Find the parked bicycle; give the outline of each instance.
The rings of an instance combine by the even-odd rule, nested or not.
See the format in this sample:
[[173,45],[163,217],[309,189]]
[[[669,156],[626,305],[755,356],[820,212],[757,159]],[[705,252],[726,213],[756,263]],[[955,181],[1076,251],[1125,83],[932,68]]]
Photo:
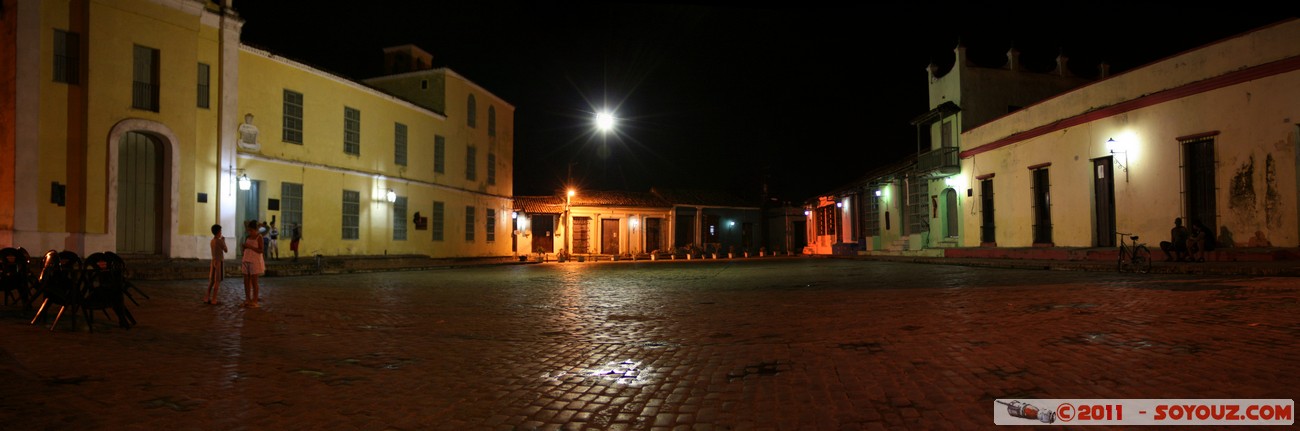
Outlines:
[[[1123,272],[1127,271],[1131,272],[1146,273],[1150,271],[1152,264],[1151,254],[1145,244],[1138,242],[1139,236],[1128,233],[1114,232],[1120,236],[1120,241],[1118,260],[1118,271]],[[1123,237],[1128,237],[1132,243],[1126,243]]]

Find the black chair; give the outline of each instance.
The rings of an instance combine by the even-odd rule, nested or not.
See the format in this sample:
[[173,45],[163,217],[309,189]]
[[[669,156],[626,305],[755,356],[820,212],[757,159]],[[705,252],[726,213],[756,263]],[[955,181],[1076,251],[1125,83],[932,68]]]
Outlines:
[[58,252],[51,250],[44,254],[42,270],[37,282],[37,294],[45,297],[30,324],[34,324],[41,319],[43,312],[51,303],[60,307],[59,311],[50,327],[53,331],[66,308],[71,308],[73,324],[75,328],[76,310],[82,299],[81,258],[74,252],[68,251]]
[[93,332],[95,310],[100,310],[108,318],[108,310],[112,308],[120,327],[127,329],[136,324],[136,320],[126,307],[125,301],[129,296],[130,285],[125,276],[125,263],[119,256],[111,252],[94,253],[87,257],[84,264],[83,276],[82,297],[79,306],[83,312],[91,332]]
[[28,266],[29,256],[25,249],[8,247],[0,250],[0,288],[3,292],[5,305],[9,305],[12,301],[16,304],[21,303],[25,310],[30,310],[32,299],[32,276]]

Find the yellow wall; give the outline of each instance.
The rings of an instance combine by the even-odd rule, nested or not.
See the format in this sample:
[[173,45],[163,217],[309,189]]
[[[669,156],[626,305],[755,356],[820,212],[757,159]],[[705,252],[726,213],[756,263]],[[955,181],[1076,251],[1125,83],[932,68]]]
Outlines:
[[[175,257],[202,257],[210,225],[228,220],[236,201],[225,156],[236,138],[224,132],[238,125],[221,123],[220,112],[235,112],[234,119],[251,112],[260,131],[258,151],[239,150],[236,167],[264,185],[259,219],[268,215],[265,199],[279,198],[283,181],[304,183],[304,250],[332,254],[418,253],[439,256],[509,255],[513,138],[513,108],[458,75],[445,85],[461,102],[448,104],[464,115],[464,97],[474,91],[479,95],[479,128],[450,124],[445,116],[355,83],[257,50],[242,47],[236,56],[238,85],[227,90],[233,98],[224,99],[217,15],[202,1],[88,0],[81,2],[33,2],[39,13],[24,13],[24,25],[38,26],[39,54],[18,59],[40,75],[29,79],[39,100],[31,127],[34,142],[17,142],[12,160],[32,160],[31,175],[22,175],[12,202],[16,221],[31,220],[31,229],[11,228],[12,242],[30,249],[69,248],[82,253],[114,249],[116,234],[117,141],[125,132],[138,131],[163,139],[165,196],[159,204],[160,235],[170,241],[159,253]],[[132,109],[133,45],[159,49],[159,112]],[[80,84],[53,83],[53,31],[57,28],[81,34]],[[298,145],[281,141],[283,89],[287,88],[304,94],[304,144]],[[362,192],[360,240],[341,240],[342,189]],[[415,231],[411,218],[417,211],[430,218],[434,200],[446,202],[445,241],[432,242],[430,230]],[[408,240],[392,241],[392,205],[382,198],[389,188],[408,199]],[[361,155],[343,154],[343,106],[361,111]],[[408,126],[407,166],[394,164],[394,125],[397,121]],[[197,107],[197,74],[199,62],[210,65],[208,108]],[[446,174],[433,174],[434,135],[446,136]],[[465,145],[478,147],[477,180],[465,180]],[[476,207],[475,241],[465,241],[465,206]],[[67,206],[50,203],[50,183],[67,184]],[[496,210],[496,240],[487,243],[485,218],[488,207]],[[487,136],[487,107],[496,106],[498,136]],[[495,185],[487,185],[487,154],[497,154]],[[229,237],[239,234],[239,226],[225,226]],[[230,16],[230,31],[238,31],[239,19]],[[198,194],[207,194],[207,202],[198,202]]]
[[[1118,230],[1137,234],[1150,245],[1166,239],[1174,217],[1184,217],[1182,149],[1177,137],[1217,131],[1215,139],[1216,226],[1226,228],[1237,245],[1243,245],[1259,230],[1276,246],[1295,246],[1300,243],[1296,222],[1296,126],[1290,120],[1300,117],[1294,101],[1300,97],[1300,71],[1292,71],[1189,96],[1091,121],[964,159],[962,171],[971,176],[993,173],[998,246],[1028,246],[1032,241],[1032,178],[1028,166],[1049,162],[1054,243],[1059,246],[1093,246],[1094,213],[1091,159],[1112,155],[1106,143],[1111,137],[1123,143],[1125,152],[1115,155],[1115,203]],[[1009,130],[994,121],[965,139],[974,145],[990,142],[985,138]],[[967,232],[979,232],[979,210],[971,212],[963,224]],[[1234,178],[1251,185],[1234,204]],[[965,246],[978,246],[978,235],[965,235]],[[1271,156],[1274,162],[1272,173],[1267,172],[1266,161]],[[1270,187],[1277,199],[1269,203]],[[1216,227],[1216,237],[1224,233]],[[980,190],[975,183],[976,200]],[[1253,172],[1248,169],[1253,158]]]
[[[473,129],[447,118],[464,118],[465,103],[455,104],[446,117],[413,104],[257,50],[242,48],[240,58],[239,117],[250,112],[259,131],[260,151],[241,150],[239,165],[252,179],[264,182],[260,219],[279,213],[265,211],[266,199],[279,199],[283,181],[304,184],[303,253],[342,254],[426,254],[434,256],[489,256],[510,254],[510,146],[502,133],[510,130],[512,118],[498,106],[496,146],[487,135],[486,104],[480,102],[478,128]],[[303,144],[282,141],[283,91],[287,89],[303,94]],[[342,192],[345,188],[361,193],[359,240],[342,240]],[[408,199],[406,240],[392,240],[392,205],[383,198],[389,188]],[[411,220],[417,210],[424,217],[432,217],[434,200],[445,203],[444,241],[432,241],[431,230],[416,230]],[[360,155],[343,153],[344,106],[360,110]],[[407,165],[395,165],[395,122],[407,126]],[[434,173],[434,135],[446,137],[446,168],[443,174]],[[475,181],[466,180],[466,144],[473,143],[478,149]],[[465,206],[475,206],[475,240],[465,241]],[[487,152],[497,150],[496,186],[487,185]],[[490,243],[486,240],[486,211],[489,207],[496,210],[496,239]],[[470,85],[449,83],[449,93],[465,95]]]

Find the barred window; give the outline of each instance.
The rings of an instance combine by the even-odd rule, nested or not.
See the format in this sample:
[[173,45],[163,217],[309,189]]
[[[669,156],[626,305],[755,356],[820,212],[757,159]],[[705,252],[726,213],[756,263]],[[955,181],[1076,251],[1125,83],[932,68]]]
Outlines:
[[55,82],[71,84],[79,84],[80,42],[79,34],[55,29],[54,36],[53,78]]
[[342,215],[342,239],[359,239],[359,223],[360,195],[359,191],[343,190]]
[[487,116],[488,122],[488,135],[492,137],[496,136],[496,115],[495,107],[490,105],[488,111]]
[[407,126],[401,123],[395,123],[395,128],[394,133],[395,139],[394,143],[395,159],[394,164],[401,166],[407,166]]
[[487,183],[490,185],[496,185],[496,158],[495,154],[489,153],[487,157]]
[[282,229],[288,231],[295,224],[301,226],[302,220],[302,209],[303,185],[301,184],[284,182],[281,188],[281,205]]
[[445,155],[446,145],[445,137],[437,135],[435,135],[434,160],[434,173],[445,173],[445,169],[446,159]]
[[197,106],[201,108],[210,108],[210,65],[203,63],[198,63],[197,78]]
[[466,160],[466,180],[476,180],[476,147],[467,147]]
[[344,151],[346,154],[359,155],[360,149],[360,114],[359,110],[345,106],[344,119]]
[[433,210],[430,223],[431,224],[432,240],[435,241],[443,241],[444,239],[445,203],[436,201],[433,204]]
[[864,217],[865,231],[865,235],[870,236],[881,236],[880,225],[880,197],[873,194],[868,197]]
[[465,215],[465,242],[473,242],[475,238],[474,226],[475,222],[475,214],[476,208],[473,206],[466,206]]
[[468,127],[472,128],[476,128],[476,100],[473,94],[469,94],[467,101],[467,123]]
[[407,197],[398,196],[393,205],[393,240],[407,240]]
[[290,143],[303,144],[303,94],[286,89],[283,92],[283,127],[282,140]]
[[495,209],[486,209],[486,231],[485,240],[488,242],[495,242],[496,214]]
[[159,50],[137,45],[133,49],[133,74],[132,107],[136,109],[159,112],[159,79],[160,55]]

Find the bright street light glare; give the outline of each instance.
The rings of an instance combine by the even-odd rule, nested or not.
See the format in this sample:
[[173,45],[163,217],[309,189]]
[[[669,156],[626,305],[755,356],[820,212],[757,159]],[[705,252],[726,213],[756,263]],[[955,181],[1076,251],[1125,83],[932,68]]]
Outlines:
[[615,119],[612,114],[605,112],[601,112],[596,114],[596,125],[599,130],[603,132],[606,132],[610,130],[614,127]]

